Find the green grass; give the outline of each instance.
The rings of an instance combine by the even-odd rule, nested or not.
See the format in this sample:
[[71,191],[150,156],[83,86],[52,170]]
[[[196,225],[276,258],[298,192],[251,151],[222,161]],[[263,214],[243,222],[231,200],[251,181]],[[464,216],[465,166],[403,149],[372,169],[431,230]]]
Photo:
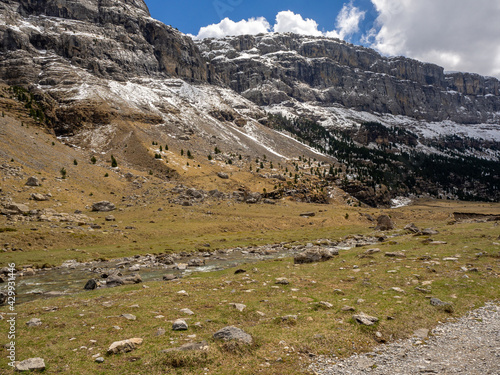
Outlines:
[[[235,275],[233,269],[210,273],[199,273],[176,282],[157,282],[99,290],[18,305],[17,358],[22,359],[39,356],[45,359],[48,373],[64,372],[83,374],[201,374],[207,367],[212,374],[283,374],[304,373],[312,355],[331,354],[346,356],[371,349],[378,343],[374,332],[380,332],[384,340],[390,341],[407,337],[418,328],[431,328],[439,322],[457,317],[487,301],[498,299],[500,262],[498,239],[500,231],[494,223],[480,223],[448,225],[443,220],[433,225],[441,232],[432,239],[448,242],[442,245],[428,245],[423,242],[425,237],[402,234],[376,246],[382,251],[369,257],[363,256],[368,246],[340,252],[339,256],[328,262],[294,266],[292,258],[241,266],[248,272]],[[251,347],[214,342],[212,334],[226,325],[236,325],[251,334],[255,341]],[[139,336],[145,340],[138,349],[126,354],[107,356],[106,351],[111,342]],[[380,319],[375,327],[362,327],[352,321],[353,313],[340,310],[345,304]],[[211,348],[206,352],[161,353],[163,349],[177,347],[187,342],[206,340]],[[187,319],[190,329],[183,332],[171,332],[171,321],[183,316],[178,310],[187,307],[196,313]],[[429,295],[453,303],[453,312],[449,313],[430,305]],[[40,327],[28,328],[24,323],[34,317],[40,318],[44,324]],[[388,258],[384,252],[405,251],[406,258]],[[229,303],[244,303],[247,307],[242,313],[234,309]],[[118,316],[129,312],[137,316],[137,321],[128,321]],[[101,353],[106,361],[101,364],[95,363],[91,355]],[[290,285],[275,285],[276,277],[287,277]],[[281,316],[297,314],[297,320],[282,321]],[[428,295],[415,290],[416,286],[432,289]],[[330,310],[319,305],[320,300],[330,302],[333,306]],[[154,336],[160,326],[167,331],[164,336]],[[460,267],[477,268],[479,272],[463,272]],[[7,359],[3,355],[0,359],[0,368],[6,368]],[[1,320],[1,332],[7,332],[6,320]],[[178,290],[186,290],[190,296],[178,296]],[[47,312],[43,307],[58,307],[57,311]],[[458,261],[442,261],[446,257],[458,257]],[[406,293],[395,292],[392,287],[402,288]],[[111,307],[104,306],[103,302],[113,302]],[[8,312],[4,306],[0,312]]]

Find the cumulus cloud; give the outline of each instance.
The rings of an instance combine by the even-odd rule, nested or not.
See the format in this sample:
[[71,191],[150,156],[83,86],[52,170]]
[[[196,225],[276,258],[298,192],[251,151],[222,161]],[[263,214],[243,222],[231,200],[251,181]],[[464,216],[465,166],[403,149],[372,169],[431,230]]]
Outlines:
[[318,26],[317,22],[311,19],[305,19],[300,15],[288,10],[279,12],[276,17],[276,22],[273,28],[274,32],[290,32],[307,35],[321,36],[323,34],[318,30]]
[[359,27],[360,23],[364,18],[366,12],[362,11],[358,8],[353,5],[352,1],[349,3],[344,5],[336,19],[336,30],[331,31],[326,33],[326,36],[339,38],[342,39],[346,39],[350,36],[354,34],[359,32]]
[[200,28],[199,32],[196,38],[200,39],[207,38],[220,38],[225,36],[244,35],[252,35],[270,32],[271,28],[270,24],[264,17],[252,18],[235,22],[226,17],[222,21],[217,24],[213,24]]
[[442,0],[371,0],[378,14],[375,24],[375,28],[365,35],[365,41],[383,54],[392,55],[403,55],[423,61],[435,63],[442,66],[447,70],[455,70],[475,72],[485,75],[500,76],[500,3],[496,1]]
[[274,31],[275,32],[291,32],[304,35],[323,36],[321,35],[343,39],[347,39],[355,33],[359,32],[359,25],[365,16],[365,12],[359,10],[359,8],[353,6],[352,1],[344,5],[336,19],[336,29],[331,31],[323,32],[318,29],[318,24],[315,20],[307,18],[305,20],[300,14],[296,14],[289,10],[279,12],[276,16],[275,23],[272,27],[264,17],[252,18],[235,22],[227,18],[216,24],[209,25],[201,28],[196,38],[198,39],[209,38],[220,38],[225,36],[250,34],[252,35]]

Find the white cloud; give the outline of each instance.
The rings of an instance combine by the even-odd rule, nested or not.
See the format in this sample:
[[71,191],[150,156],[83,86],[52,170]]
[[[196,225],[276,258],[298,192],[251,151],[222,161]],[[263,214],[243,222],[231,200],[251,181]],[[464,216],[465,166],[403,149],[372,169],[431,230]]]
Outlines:
[[318,30],[318,26],[317,22],[311,19],[305,19],[305,21],[301,15],[288,10],[279,12],[276,17],[276,22],[273,29],[276,32],[292,32],[298,34],[320,36],[323,34]]
[[252,18],[235,22],[225,17],[221,22],[200,28],[197,39],[210,38],[219,38],[230,35],[237,35],[266,33],[271,31],[278,32],[291,32],[304,35],[321,36],[333,37],[347,40],[350,36],[359,31],[359,25],[365,16],[365,12],[359,10],[359,8],[353,6],[352,1],[344,5],[336,19],[336,29],[331,31],[323,32],[318,29],[318,25],[316,21],[308,18],[304,19],[301,14],[296,14],[290,10],[282,11],[277,14],[273,28],[264,17]]
[[371,0],[379,15],[376,21],[376,30],[367,33],[365,40],[370,41],[372,47],[384,54],[391,55],[402,55],[414,58],[422,61],[435,63],[442,66],[447,70],[455,70],[475,72],[485,75],[500,76],[499,60],[500,56],[500,3],[496,1],[443,0]]
[[196,38],[200,39],[207,38],[220,38],[225,36],[244,35],[248,34],[253,35],[261,33],[266,33],[270,32],[271,27],[267,20],[263,17],[256,18],[251,18],[247,20],[242,20],[238,22],[234,22],[228,18],[225,18],[217,24],[213,24],[200,28],[199,32]]
[[337,30],[334,30],[326,33],[326,36],[339,38],[343,39],[356,33],[359,32],[359,26],[360,22],[364,19],[365,15],[365,11],[360,11],[359,8],[353,6],[352,0],[350,3],[344,5],[337,17],[336,22],[336,26]]

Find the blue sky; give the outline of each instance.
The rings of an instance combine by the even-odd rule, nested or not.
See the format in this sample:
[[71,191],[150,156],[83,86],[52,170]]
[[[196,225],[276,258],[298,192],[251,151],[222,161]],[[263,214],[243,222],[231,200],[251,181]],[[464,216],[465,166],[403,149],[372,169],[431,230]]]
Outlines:
[[[152,17],[177,28],[184,33],[197,35],[201,27],[219,23],[222,19],[227,17],[235,22],[244,19],[262,17],[266,18],[269,23],[273,24],[277,14],[281,11],[290,10],[296,14],[300,14],[304,19],[308,18],[317,21],[319,31],[329,31],[335,28],[336,19],[343,6],[350,1],[336,0],[325,1],[283,0],[188,0],[172,2],[163,0],[145,0],[150,10]],[[360,28],[362,30],[370,29],[377,14],[370,0],[354,0],[353,4],[366,12]],[[360,44],[360,32],[351,38],[353,43]]]
[[179,0],[145,0],[152,17],[177,28],[182,32],[196,38],[221,37],[226,35],[255,34],[263,32],[293,32],[301,34],[340,38],[352,43],[372,48],[386,56],[405,56],[440,65],[447,71],[465,71],[500,78],[500,1],[496,0],[324,0]]

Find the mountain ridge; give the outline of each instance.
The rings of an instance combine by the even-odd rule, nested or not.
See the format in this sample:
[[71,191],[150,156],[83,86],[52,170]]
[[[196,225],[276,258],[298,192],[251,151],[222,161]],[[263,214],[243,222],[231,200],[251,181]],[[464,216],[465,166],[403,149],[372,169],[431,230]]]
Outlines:
[[[357,198],[372,205],[387,204],[394,196],[430,194],[439,197],[497,199],[498,193],[493,187],[499,174],[487,161],[498,161],[500,156],[500,102],[498,80],[467,73],[445,74],[442,67],[404,58],[384,58],[374,51],[335,39],[287,34],[266,34],[194,41],[173,28],[153,19],[143,1],[89,0],[77,3],[61,0],[31,1],[1,0],[0,5],[0,80],[11,87],[5,92],[23,103],[37,122],[69,145],[80,148],[90,156],[94,153],[113,154],[131,166],[167,178],[178,178],[186,173],[195,179],[206,172],[194,172],[193,163],[175,157],[188,151],[196,156],[196,165],[215,173],[228,169],[230,178],[246,172],[234,181],[255,180],[255,187],[261,175],[282,175],[289,187],[283,190],[276,181],[274,197],[283,197],[307,179],[314,179],[323,188],[343,188]],[[456,163],[461,159],[478,158],[478,174],[453,176],[444,181],[435,173],[457,173]],[[158,148],[157,144],[170,145],[169,154]],[[134,155],[124,149],[133,139]],[[456,182],[464,192],[454,190],[449,181]],[[264,154],[269,164],[261,163]],[[419,169],[423,159],[427,165]]]

